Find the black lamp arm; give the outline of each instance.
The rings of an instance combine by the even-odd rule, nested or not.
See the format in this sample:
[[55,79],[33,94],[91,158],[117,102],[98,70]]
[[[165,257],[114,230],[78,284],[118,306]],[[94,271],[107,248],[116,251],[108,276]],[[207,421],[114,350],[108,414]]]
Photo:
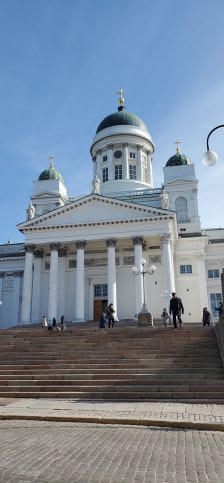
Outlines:
[[220,128],[223,128],[224,126],[224,125],[219,125],[217,126],[210,131],[207,137],[207,151],[211,150],[209,148],[209,139],[211,134],[216,130]]

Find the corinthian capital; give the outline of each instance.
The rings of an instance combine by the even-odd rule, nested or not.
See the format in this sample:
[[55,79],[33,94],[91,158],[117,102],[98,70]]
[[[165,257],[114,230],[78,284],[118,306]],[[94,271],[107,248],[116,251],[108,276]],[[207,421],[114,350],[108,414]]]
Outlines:
[[55,251],[59,250],[60,246],[60,243],[51,243],[50,246],[51,251]]
[[77,241],[75,244],[77,249],[84,249],[86,244],[87,243],[83,240],[79,240],[81,241]]
[[116,243],[116,239],[114,238],[110,238],[112,239],[107,239],[106,242],[106,246],[109,247],[115,247]]
[[161,235],[161,239],[163,243],[171,243],[172,241],[171,234],[169,233],[165,233]]
[[29,253],[33,253],[35,250],[35,245],[33,244],[27,244],[29,245],[25,245],[25,252]]
[[133,241],[134,245],[143,245],[143,237],[139,236],[135,237],[134,236]]

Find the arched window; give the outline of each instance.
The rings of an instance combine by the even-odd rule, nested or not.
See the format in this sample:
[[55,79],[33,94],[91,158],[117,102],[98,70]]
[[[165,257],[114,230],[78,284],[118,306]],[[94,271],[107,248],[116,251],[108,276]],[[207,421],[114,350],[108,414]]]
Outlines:
[[186,198],[182,197],[178,197],[175,202],[175,209],[177,217],[177,221],[183,221],[188,220],[188,213],[187,202]]

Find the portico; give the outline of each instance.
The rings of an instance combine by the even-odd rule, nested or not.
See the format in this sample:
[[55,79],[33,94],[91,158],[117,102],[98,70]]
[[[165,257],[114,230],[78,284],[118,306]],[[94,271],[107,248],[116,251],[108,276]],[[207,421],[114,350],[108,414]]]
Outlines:
[[[24,281],[23,289],[26,294],[23,298],[22,311],[22,323],[38,322],[43,314],[48,315],[48,320],[52,321],[53,317],[59,318],[63,313],[67,320],[80,321],[92,319],[94,315],[95,286],[102,285],[106,286],[107,296],[103,298],[109,303],[113,303],[118,317],[131,318],[141,310],[143,299],[143,289],[141,276],[133,280],[131,274],[131,268],[134,263],[138,268],[144,255],[150,266],[150,258],[156,251],[158,263],[158,271],[157,280],[147,281],[147,291],[150,305],[155,304],[155,310],[160,311],[160,290],[171,290],[174,285],[174,271],[171,246],[171,241],[175,239],[175,217],[167,210],[155,210],[130,203],[122,202],[98,195],[90,195],[84,199],[71,203],[69,210],[69,215],[65,214],[65,208],[62,207],[48,214],[29,221],[20,226],[27,239],[25,260]],[[125,303],[127,293],[132,302],[127,305]],[[95,216],[95,221],[87,221],[89,217],[93,220],[93,212]],[[156,293],[158,299],[156,308],[155,297]],[[154,295],[151,301],[150,292]]]

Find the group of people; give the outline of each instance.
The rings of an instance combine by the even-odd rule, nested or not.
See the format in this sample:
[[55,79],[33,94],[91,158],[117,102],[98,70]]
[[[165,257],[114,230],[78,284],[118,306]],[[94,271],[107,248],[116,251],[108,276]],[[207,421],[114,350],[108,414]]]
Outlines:
[[61,315],[61,319],[60,326],[57,326],[57,322],[55,316],[52,321],[52,325],[48,323],[46,316],[44,315],[42,319],[42,328],[46,328],[49,331],[55,330],[54,329],[58,331],[65,330],[66,328],[64,321],[64,315]]
[[100,324],[99,322],[100,329],[105,328],[107,328],[106,327],[108,323],[108,328],[112,327],[113,329],[115,322],[115,316],[114,318],[115,311],[114,307],[112,303],[110,303],[106,310],[106,312],[103,311],[101,314],[100,319]]
[[[172,297],[170,301],[169,314],[166,308],[164,308],[162,313],[161,316],[165,327],[167,327],[167,325],[171,324],[171,313],[173,317],[173,322],[174,330],[177,330],[177,318],[180,326],[181,328],[183,324],[182,320],[181,315],[184,314],[184,310],[183,305],[181,299],[177,297],[175,292],[173,292]],[[203,308],[202,320],[203,326],[210,326],[211,320],[211,314],[206,307]],[[214,309],[219,313],[219,316],[224,313],[224,309],[223,304],[224,303],[220,302],[218,307]]]

